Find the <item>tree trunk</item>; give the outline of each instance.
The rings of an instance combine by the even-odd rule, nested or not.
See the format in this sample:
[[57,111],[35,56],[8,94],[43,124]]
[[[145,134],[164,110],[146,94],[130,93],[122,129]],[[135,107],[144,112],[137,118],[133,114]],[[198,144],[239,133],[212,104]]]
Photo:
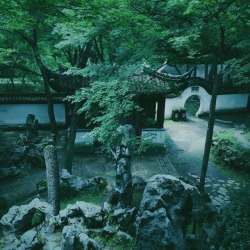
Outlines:
[[49,85],[49,77],[48,72],[43,63],[41,59],[41,57],[37,42],[37,31],[35,30],[33,30],[33,40],[28,40],[32,47],[34,53],[35,59],[40,70],[42,75],[46,97],[48,105],[48,114],[50,122],[51,130],[52,133],[56,135],[57,135],[57,126],[54,113],[54,110],[52,97]]
[[208,121],[208,125],[206,137],[204,152],[203,158],[201,171],[200,178],[199,186],[199,190],[201,193],[205,193],[204,186],[205,188],[205,180],[207,172],[209,157],[211,147],[212,143],[213,132],[214,128],[215,114],[216,104],[218,89],[219,85],[219,81],[217,75],[216,75],[213,88],[212,95],[210,103],[210,109]]
[[76,102],[74,106],[71,118],[70,127],[69,137],[67,145],[67,152],[65,164],[65,169],[67,169],[69,173],[73,174],[72,173],[72,165],[74,153],[74,146],[76,134],[77,128],[78,115],[77,112],[81,106],[81,104],[80,102]]
[[52,204],[52,209],[53,215],[57,215],[59,213],[60,209],[59,189],[59,170],[57,158],[57,154],[54,146],[52,145],[47,145],[44,150],[44,154],[46,166],[47,181],[48,195],[48,203]]

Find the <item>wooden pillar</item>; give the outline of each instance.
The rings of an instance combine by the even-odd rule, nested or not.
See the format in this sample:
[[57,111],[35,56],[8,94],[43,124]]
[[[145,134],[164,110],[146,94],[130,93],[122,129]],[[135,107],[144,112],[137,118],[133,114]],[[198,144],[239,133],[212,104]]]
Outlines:
[[163,97],[161,98],[159,98],[158,101],[157,117],[157,123],[156,123],[158,128],[163,128],[164,122],[165,106],[165,98]]

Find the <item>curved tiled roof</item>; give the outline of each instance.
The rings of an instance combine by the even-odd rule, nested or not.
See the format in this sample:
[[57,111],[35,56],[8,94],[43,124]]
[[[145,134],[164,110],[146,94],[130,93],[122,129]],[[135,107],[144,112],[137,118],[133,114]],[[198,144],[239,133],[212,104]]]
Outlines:
[[[219,85],[218,94],[222,95],[229,94],[237,94],[246,93],[250,93],[250,85],[248,86],[240,86],[228,84],[221,84]],[[194,86],[198,86],[196,85],[203,87],[211,96],[212,92],[212,86],[208,81],[203,78],[197,77],[190,77],[189,81],[188,79],[188,85],[185,87]]]
[[136,92],[136,94],[141,95],[162,95],[168,97],[173,97],[179,95],[179,90],[175,83],[168,81],[170,82],[164,81],[164,80],[157,77],[146,75],[139,75],[137,76],[133,76],[129,78],[129,83],[130,81],[132,91]]

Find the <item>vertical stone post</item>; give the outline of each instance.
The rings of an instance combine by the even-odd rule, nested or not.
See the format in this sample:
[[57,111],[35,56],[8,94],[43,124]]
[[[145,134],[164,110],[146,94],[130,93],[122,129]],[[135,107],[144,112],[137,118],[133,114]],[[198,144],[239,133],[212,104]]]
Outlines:
[[54,146],[53,145],[49,145],[45,147],[44,152],[45,161],[46,167],[47,183],[48,195],[48,201],[52,206],[53,215],[57,215],[59,213],[60,209],[59,188],[59,170],[57,156],[56,150]]
[[122,136],[122,140],[120,143],[119,149],[115,150],[117,151],[116,160],[116,174],[115,191],[118,195],[118,206],[122,207],[123,208],[130,207],[132,202],[132,182],[131,163],[131,159],[134,153],[134,148],[131,144],[131,140],[135,137],[135,131],[132,125],[127,124],[118,128],[118,134],[119,132]]

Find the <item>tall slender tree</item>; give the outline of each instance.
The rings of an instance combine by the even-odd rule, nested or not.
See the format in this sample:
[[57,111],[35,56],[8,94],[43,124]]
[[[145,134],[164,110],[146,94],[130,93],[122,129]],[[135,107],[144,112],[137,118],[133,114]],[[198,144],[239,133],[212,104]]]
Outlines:
[[206,136],[205,145],[202,163],[200,177],[199,186],[199,190],[201,193],[205,193],[205,180],[207,172],[208,165],[210,152],[211,147],[212,143],[213,133],[214,129],[215,115],[216,103],[219,85],[219,80],[217,76],[217,74],[214,78],[213,85],[213,89],[211,97],[209,112],[208,123],[207,132]]
[[[51,34],[53,26],[52,17],[54,18],[59,13],[62,8],[62,2],[58,1],[30,1],[23,0],[19,1],[1,1],[0,6],[3,11],[1,12],[0,27],[1,30],[9,33],[14,38],[18,38],[20,44],[14,44],[18,48],[10,47],[8,51],[5,44],[5,58],[3,55],[3,60],[7,57],[11,59],[10,55],[16,53],[21,45],[22,44],[26,43],[28,50],[30,58],[30,65],[34,62],[37,66],[33,73],[40,74],[43,81],[45,92],[48,104],[48,114],[50,121],[52,133],[57,133],[57,127],[54,114],[53,103],[51,92],[49,85],[49,77],[47,68],[49,59],[48,52],[50,53],[50,62],[52,62],[52,52],[53,40]],[[29,67],[28,65],[21,65],[22,62],[18,65],[12,61],[8,64],[10,67],[14,65],[21,70],[28,71]],[[52,64],[56,65],[55,60]],[[33,52],[33,58],[30,56]],[[47,43],[44,43],[46,39]]]

